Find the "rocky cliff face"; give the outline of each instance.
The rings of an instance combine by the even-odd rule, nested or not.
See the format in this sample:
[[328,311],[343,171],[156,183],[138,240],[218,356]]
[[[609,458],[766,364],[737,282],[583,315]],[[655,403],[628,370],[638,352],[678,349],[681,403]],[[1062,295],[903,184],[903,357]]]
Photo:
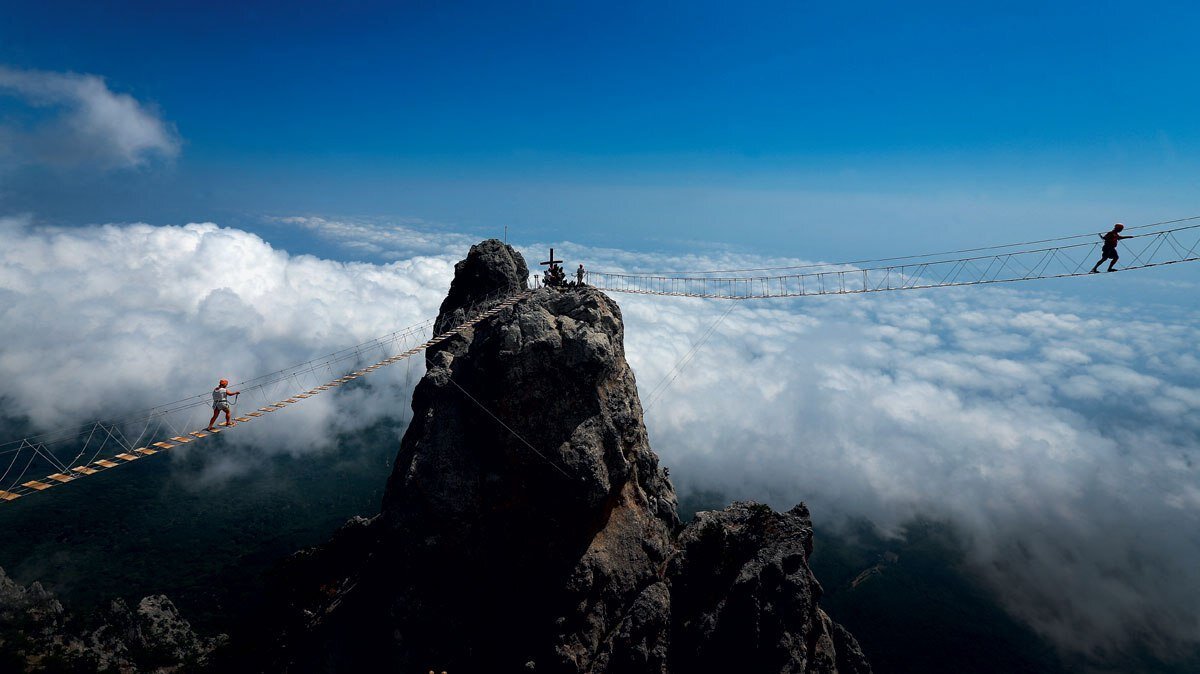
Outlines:
[[[802,505],[783,515],[757,504],[739,503],[680,527],[674,490],[648,443],[633,375],[624,358],[621,312],[613,300],[593,289],[541,289],[427,354],[427,372],[413,395],[414,420],[403,439],[379,516],[352,521],[325,546],[296,555],[288,564],[276,593],[287,615],[270,667],[292,671],[390,671],[685,672],[703,671],[808,672],[869,672],[854,639],[817,608],[821,590],[806,562],[812,546],[812,526]],[[451,326],[498,288],[525,292],[526,263],[512,248],[492,239],[475,246],[459,266],[437,324]]]

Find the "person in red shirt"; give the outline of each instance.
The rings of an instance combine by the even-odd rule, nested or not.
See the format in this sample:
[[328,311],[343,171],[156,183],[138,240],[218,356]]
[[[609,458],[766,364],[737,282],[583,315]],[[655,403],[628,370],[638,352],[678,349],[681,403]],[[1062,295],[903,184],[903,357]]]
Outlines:
[[1092,269],[1090,273],[1097,273],[1100,265],[1106,260],[1111,260],[1107,271],[1112,272],[1119,258],[1117,251],[1118,240],[1132,238],[1128,236],[1121,236],[1120,233],[1124,228],[1124,224],[1116,223],[1112,231],[1099,235],[1104,241],[1101,258]]

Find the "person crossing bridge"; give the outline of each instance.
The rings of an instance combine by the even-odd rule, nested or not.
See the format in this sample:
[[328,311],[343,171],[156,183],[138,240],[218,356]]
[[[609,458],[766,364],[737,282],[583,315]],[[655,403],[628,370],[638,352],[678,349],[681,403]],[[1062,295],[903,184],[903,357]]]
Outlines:
[[213,413],[206,430],[210,431],[214,430],[213,426],[221,412],[224,411],[226,422],[222,425],[227,426],[234,425],[231,419],[231,410],[228,398],[230,395],[235,396],[239,395],[241,391],[228,391],[227,387],[230,382],[226,379],[220,379],[218,386],[212,391],[213,403]]
[[1131,238],[1133,237],[1119,235],[1124,228],[1123,223],[1117,223],[1112,230],[1104,234],[1099,235],[1104,241],[1102,249],[1102,257],[1094,266],[1090,273],[1098,273],[1098,269],[1105,260],[1111,260],[1107,271],[1112,272],[1119,258],[1117,251],[1117,245],[1119,240]]

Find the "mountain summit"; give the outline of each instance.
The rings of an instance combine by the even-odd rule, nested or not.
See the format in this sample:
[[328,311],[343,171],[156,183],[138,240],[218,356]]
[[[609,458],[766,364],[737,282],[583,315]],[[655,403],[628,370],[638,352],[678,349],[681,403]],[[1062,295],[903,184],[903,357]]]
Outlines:
[[379,516],[351,521],[323,546],[297,554],[286,564],[276,591],[281,619],[272,667],[289,671],[614,672],[870,672],[855,639],[817,607],[822,590],[806,562],[812,550],[812,525],[804,504],[782,514],[752,502],[700,514],[686,527],[679,520],[675,490],[649,445],[633,373],[625,360],[621,311],[612,299],[591,288],[527,288],[527,266],[519,253],[497,240],[480,242],[459,265],[436,325],[447,326],[511,293],[524,293],[520,301],[427,352],[427,372],[413,393],[413,421],[404,435]]

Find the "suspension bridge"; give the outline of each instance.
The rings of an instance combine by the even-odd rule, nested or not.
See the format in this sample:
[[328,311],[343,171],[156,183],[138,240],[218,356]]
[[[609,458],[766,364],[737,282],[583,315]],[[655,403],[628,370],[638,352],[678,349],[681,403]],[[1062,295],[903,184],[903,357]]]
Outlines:
[[[1088,275],[1101,254],[1103,241],[1096,234],[908,257],[818,265],[696,272],[641,273],[585,271],[585,283],[603,291],[647,295],[742,300],[856,294],[1076,277]],[[1121,241],[1122,266],[1116,271],[1127,271],[1200,260],[1200,223],[1133,235]],[[1156,225],[1173,224],[1200,219],[1196,217]],[[755,272],[781,272],[755,275],[729,275]],[[898,264],[865,266],[873,263],[894,261]],[[968,252],[982,254],[954,257]]]
[[[0,446],[0,457],[10,456],[4,473],[0,475],[0,503],[13,501],[32,493],[43,491],[134,462],[177,447],[235,430],[242,425],[368,375],[382,368],[407,359],[455,336],[518,302],[531,290],[505,296],[486,298],[468,309],[466,320],[441,334],[377,361],[316,385],[301,386],[288,395],[236,416],[236,425],[195,431],[196,421],[209,414],[211,407],[209,395],[202,394],[163,405],[129,418],[111,422],[98,421],[61,432],[29,436]],[[305,379],[331,372],[335,366],[348,361],[360,363],[364,355],[379,350],[385,353],[403,347],[432,328],[432,319],[396,332],[301,364],[241,383],[241,394],[268,398],[282,387],[301,383]],[[32,466],[49,465],[53,472],[43,477],[25,480]],[[79,447],[77,454],[67,462],[60,458],[55,446]],[[133,435],[130,428],[141,431]],[[24,466],[17,472],[23,458]]]
[[[223,433],[236,432],[239,427],[407,359],[457,335],[520,301],[534,289],[513,294],[488,296],[465,310],[465,319],[451,329],[423,340],[434,329],[432,319],[366,342],[234,385],[254,401],[253,410],[237,413],[235,426],[191,431],[213,409],[207,392],[162,405],[113,421],[97,421],[59,431],[35,434],[0,445],[0,505]],[[1103,244],[1095,233],[1035,241],[930,254],[835,263],[741,269],[658,272],[585,271],[584,284],[609,292],[662,296],[742,300],[857,294],[1088,276]],[[1133,227],[1126,230],[1151,230],[1124,238],[1121,244],[1122,266],[1116,271],[1131,271],[1200,260],[1200,225],[1194,217]],[[663,382],[649,396],[647,408],[662,394]],[[688,355],[689,359],[711,334],[712,328]],[[27,480],[44,467],[53,472]],[[63,460],[63,447],[76,455]],[[375,352],[382,358],[364,365]],[[337,377],[336,367],[350,369]],[[542,286],[535,275],[531,288]],[[291,392],[275,398],[283,389]]]

